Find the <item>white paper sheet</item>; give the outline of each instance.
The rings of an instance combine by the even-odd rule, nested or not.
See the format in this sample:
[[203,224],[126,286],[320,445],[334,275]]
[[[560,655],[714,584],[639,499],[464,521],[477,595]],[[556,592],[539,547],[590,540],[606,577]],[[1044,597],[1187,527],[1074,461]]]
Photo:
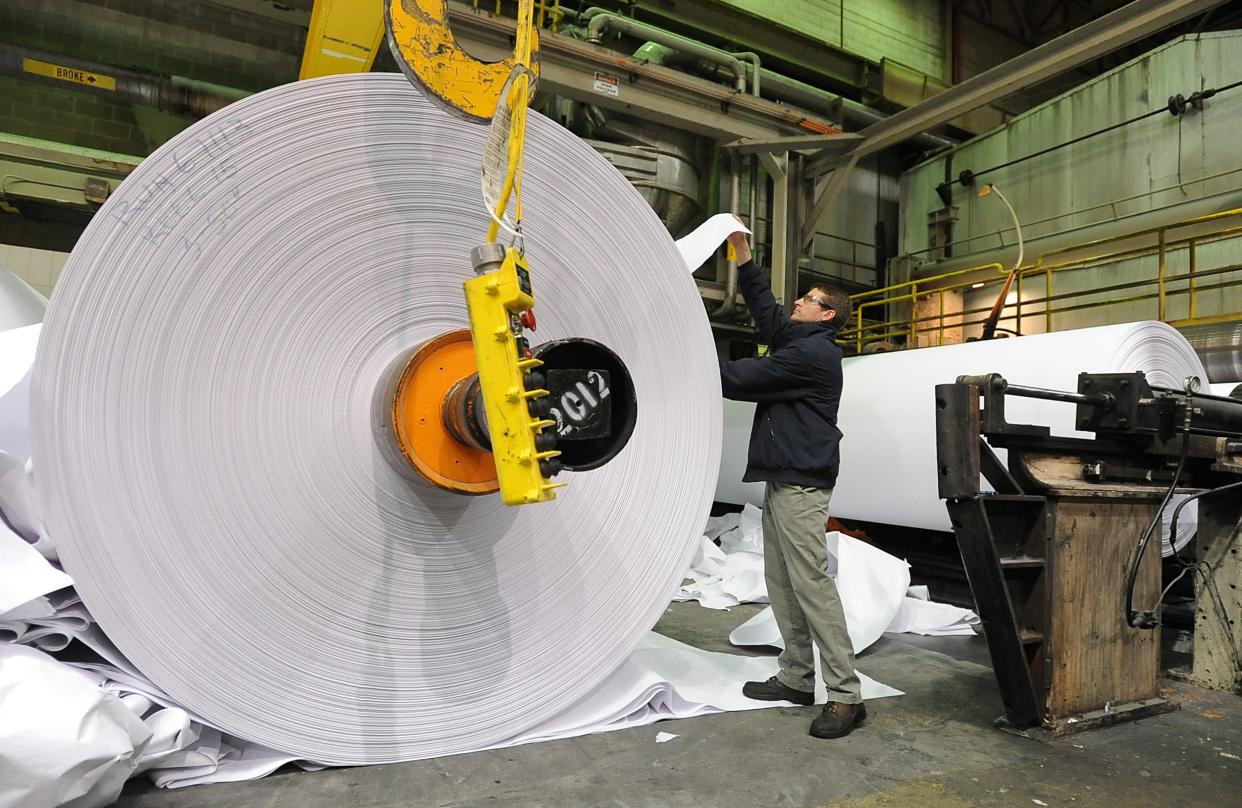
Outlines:
[[976,634],[971,626],[979,622],[978,616],[971,610],[908,595],[903,600],[900,608],[885,632],[902,633],[913,633],[931,636],[970,636]]
[[3,623],[53,617],[56,612],[48,599],[44,597],[37,597],[0,614],[0,629]]
[[[785,702],[752,701],[741,694],[741,687],[747,680],[763,681],[775,675],[778,667],[776,657],[752,657],[700,650],[651,631],[618,670],[594,694],[536,730],[514,739],[512,743],[524,743],[639,726],[662,720],[725,712],[784,706]],[[859,672],[864,700],[903,695],[901,691],[878,682]],[[820,704],[827,698],[821,682],[816,699]]]
[[[82,665],[78,671],[32,649],[15,647],[0,650],[0,711],[11,706],[5,698],[21,698],[24,710],[3,712],[7,722],[0,722],[0,808],[43,808],[78,793],[96,793],[84,805],[107,805],[114,797],[125,777],[146,774],[161,788],[255,779],[294,761],[305,768],[322,768],[289,755],[223,735],[217,730],[202,725],[151,684],[107,665]],[[765,680],[776,672],[776,659],[704,651],[650,632],[626,661],[597,690],[549,721],[494,748],[641,726],[665,720],[723,712],[778,707],[786,703],[749,700],[740,693],[745,680]],[[864,698],[873,700],[902,694],[860,673]],[[89,776],[67,775],[70,768],[107,757],[108,765],[92,768]],[[70,743],[64,733],[78,724],[87,728]],[[4,790],[6,774],[24,787]],[[29,742],[36,737],[52,739],[32,749]],[[53,794],[48,802],[39,802],[34,792]],[[103,710],[104,719],[86,718]],[[826,698],[821,685],[818,700]]]
[[[900,610],[909,584],[909,567],[906,562],[865,543],[837,532],[825,534],[828,556],[828,573],[834,577],[856,653],[869,646],[886,630]],[[684,583],[676,600],[698,600],[706,608],[728,608],[742,602],[767,602],[766,584],[763,575],[762,539],[761,530],[756,523],[753,529],[730,554],[704,537],[696,563],[689,574],[692,583]],[[764,642],[736,644],[773,644]]]
[[116,695],[100,688],[102,677],[76,670],[30,647],[0,644],[0,808],[50,808],[70,804],[76,808],[95,808],[113,803],[127,778],[133,774],[153,733]]
[[34,362],[41,324],[36,324],[0,332],[0,450],[23,462],[30,457],[29,408],[30,372]]
[[68,575],[56,569],[25,540],[12,531],[4,521],[0,520],[0,614],[23,605],[36,598],[65,587],[72,586],[72,581]]
[[41,321],[48,301],[36,290],[5,267],[0,266],[0,332],[18,328]]
[[729,213],[714,214],[693,231],[677,241],[676,245],[687,268],[692,272],[699,268],[732,233],[741,233],[750,234],[750,230]]
[[47,538],[36,508],[35,499],[31,478],[29,461],[23,462],[16,457],[0,450],[0,517],[18,534],[31,543],[40,554],[52,561],[57,560],[54,548]]

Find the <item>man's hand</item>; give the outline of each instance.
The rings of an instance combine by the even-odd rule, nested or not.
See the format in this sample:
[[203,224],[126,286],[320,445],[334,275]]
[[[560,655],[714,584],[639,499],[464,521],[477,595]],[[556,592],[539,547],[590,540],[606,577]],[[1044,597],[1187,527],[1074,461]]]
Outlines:
[[[736,260],[739,265],[744,264],[750,261],[752,255],[750,246],[745,233],[736,232],[729,235],[727,239],[736,256]],[[738,219],[739,223],[742,221]]]

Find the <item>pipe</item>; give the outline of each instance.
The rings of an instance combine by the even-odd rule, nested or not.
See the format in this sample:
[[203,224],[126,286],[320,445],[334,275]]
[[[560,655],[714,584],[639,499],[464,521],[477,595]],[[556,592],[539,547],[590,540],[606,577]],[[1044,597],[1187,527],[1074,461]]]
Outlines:
[[600,45],[603,33],[607,30],[623,33],[655,42],[715,64],[725,65],[735,76],[735,88],[742,93],[746,90],[746,66],[742,61],[727,52],[658,28],[596,8],[585,11],[580,19],[588,19],[587,40]]
[[741,51],[737,52],[730,52],[730,55],[740,59],[749,59],[751,63],[752,67],[750,75],[751,81],[750,87],[751,94],[757,97],[760,97],[761,78],[762,70],[760,58],[758,54],[752,51]]
[[[752,94],[760,97],[760,85],[767,90],[767,97],[799,105],[808,110],[829,114],[841,113],[844,123],[859,129],[884,119],[888,116],[863,104],[823,90],[808,84],[761,67],[759,56],[751,51],[730,53],[670,32],[652,25],[619,16],[599,7],[593,7],[584,11],[579,18],[579,24],[587,23],[588,39],[597,44],[604,27],[627,31],[650,41],[705,58],[714,63],[729,67],[735,78],[735,87],[739,68],[717,57],[727,57],[745,68],[738,57],[745,57],[752,62]],[[957,141],[926,133],[919,133],[908,140],[931,150],[941,150],[958,145]],[[623,21],[628,27],[620,27],[615,23],[602,23],[597,27],[594,22],[601,18]],[[690,50],[680,47],[681,42],[691,44],[700,50]],[[711,58],[703,55],[702,50],[712,54]]]
[[[860,129],[884,119],[886,115],[859,102],[820,89],[814,86],[769,70],[762,70],[763,84],[767,97],[799,105],[809,110],[832,114],[840,113],[843,122],[851,129]],[[956,141],[928,133],[919,133],[908,140],[931,150],[949,149],[960,144]]]
[[[795,105],[809,111],[831,116],[840,116],[849,130],[859,130],[884,119],[886,115],[863,104],[767,69],[762,69],[760,73],[765,98]],[[931,151],[940,151],[959,146],[959,142],[929,133],[920,133],[909,138],[906,142],[913,143]]]
[[758,257],[757,210],[758,198],[757,189],[759,177],[759,155],[751,155],[750,160],[749,191],[748,205],[749,215],[749,227],[756,260]]
[[[176,76],[139,72],[87,60],[0,43],[0,75],[36,80],[66,89],[77,89],[155,108],[171,114],[201,118],[251,94],[247,91],[210,84]],[[58,67],[65,67],[115,80],[115,89],[62,80],[26,70],[27,59]]]
[[675,53],[674,49],[649,40],[639,47],[630,57],[636,60],[655,65],[664,66]]
[[[738,264],[735,258],[728,260],[725,296],[720,306],[709,314],[710,318],[723,317],[732,313],[736,307]],[[730,162],[731,179],[730,194],[730,212],[736,217],[740,212],[740,157],[736,152],[732,152]]]

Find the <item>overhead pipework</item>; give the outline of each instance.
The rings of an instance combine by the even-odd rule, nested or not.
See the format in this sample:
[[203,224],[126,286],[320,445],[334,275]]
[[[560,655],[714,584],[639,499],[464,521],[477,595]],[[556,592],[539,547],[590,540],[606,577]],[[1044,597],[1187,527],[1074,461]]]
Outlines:
[[[587,40],[600,45],[606,30],[629,35],[648,40],[711,63],[723,65],[733,73],[735,90],[746,93],[747,83],[747,65],[738,56],[682,36],[597,8],[592,8],[584,13],[580,21],[587,21]],[[751,82],[753,94],[758,95],[758,69],[759,63],[757,55],[748,53],[747,58],[752,57],[753,78]]]

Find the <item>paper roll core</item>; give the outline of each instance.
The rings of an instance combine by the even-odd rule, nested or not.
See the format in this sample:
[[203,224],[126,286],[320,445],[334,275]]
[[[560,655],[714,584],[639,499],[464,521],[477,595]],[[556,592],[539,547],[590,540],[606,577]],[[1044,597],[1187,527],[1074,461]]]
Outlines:
[[392,435],[399,453],[423,477],[441,488],[463,494],[479,495],[493,493],[500,488],[492,452],[463,440],[467,426],[464,421],[456,428],[450,414],[455,397],[451,393],[475,375],[477,369],[469,329],[458,329],[445,333],[425,342],[413,351],[396,385],[391,406]]

